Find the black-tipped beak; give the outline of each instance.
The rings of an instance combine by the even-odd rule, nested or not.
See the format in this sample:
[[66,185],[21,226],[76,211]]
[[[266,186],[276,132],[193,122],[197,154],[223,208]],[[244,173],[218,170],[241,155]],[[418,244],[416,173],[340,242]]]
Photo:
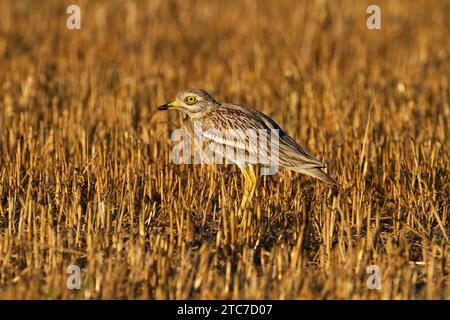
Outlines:
[[174,109],[180,107],[180,105],[175,101],[173,102],[162,105],[157,109],[159,110],[165,110]]

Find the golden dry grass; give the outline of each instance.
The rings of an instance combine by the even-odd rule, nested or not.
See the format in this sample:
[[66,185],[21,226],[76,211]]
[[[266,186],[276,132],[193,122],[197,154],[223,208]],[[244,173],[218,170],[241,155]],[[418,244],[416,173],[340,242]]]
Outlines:
[[[19,298],[95,299],[99,298],[158,299],[202,298],[339,299],[450,299],[449,257],[450,164],[449,99],[450,49],[448,15],[450,7],[449,1],[380,1],[383,30],[370,32],[366,27],[368,1],[150,1],[81,1],[82,31],[70,31],[65,28],[67,2],[61,1],[0,1],[0,197],[0,299]],[[336,196],[327,186],[312,179],[285,171],[260,180],[248,223],[238,226],[236,210],[242,195],[240,174],[234,166],[173,165],[171,158],[170,130],[180,127],[179,114],[157,113],[155,107],[173,98],[179,88],[200,87],[210,90],[221,101],[253,105],[270,115],[298,141],[325,162],[342,187]],[[82,289],[73,291],[66,289],[66,268],[73,263],[82,267]],[[368,290],[366,267],[374,264],[381,268],[381,290]]]

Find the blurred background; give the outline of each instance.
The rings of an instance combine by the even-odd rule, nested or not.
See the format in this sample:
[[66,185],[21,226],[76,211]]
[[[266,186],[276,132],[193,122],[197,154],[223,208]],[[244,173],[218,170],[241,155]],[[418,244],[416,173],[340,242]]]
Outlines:
[[[449,141],[450,1],[376,1],[381,10],[381,30],[369,30],[366,25],[368,1],[272,1],[260,0],[238,1],[61,1],[1,0],[0,5],[0,200],[0,298],[317,298],[402,298],[449,298],[449,213],[450,183]],[[171,162],[170,132],[181,125],[179,114],[157,113],[157,106],[172,100],[179,89],[199,87],[211,92],[220,101],[254,106],[273,117],[291,135],[326,164],[343,189],[333,198],[327,188],[311,180],[284,172],[263,180],[252,209],[252,221],[239,228],[234,210],[241,195],[239,177],[233,167],[174,166]],[[73,291],[66,289],[66,267],[72,263],[82,267],[82,289]],[[383,278],[382,290],[369,290],[366,285],[366,265],[379,264]],[[68,4],[78,4],[81,10],[81,30],[69,30],[66,26]]]

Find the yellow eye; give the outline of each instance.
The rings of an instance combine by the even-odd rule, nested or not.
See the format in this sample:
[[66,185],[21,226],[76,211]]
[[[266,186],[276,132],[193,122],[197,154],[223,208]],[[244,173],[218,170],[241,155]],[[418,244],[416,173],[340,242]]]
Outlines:
[[186,103],[190,105],[194,105],[192,104],[196,103],[197,100],[195,96],[188,96],[185,100]]

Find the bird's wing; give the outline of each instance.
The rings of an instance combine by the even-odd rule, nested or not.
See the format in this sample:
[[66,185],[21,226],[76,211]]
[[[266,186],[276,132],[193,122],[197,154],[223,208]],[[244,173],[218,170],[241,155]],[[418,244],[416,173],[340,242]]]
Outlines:
[[324,166],[320,161],[298,144],[296,143],[294,139],[287,134],[274,120],[265,114],[258,111],[258,116],[265,124],[265,125],[271,129],[275,129],[278,133],[279,141],[279,147],[280,159],[283,162],[287,162],[285,166],[290,167],[315,168],[323,168]]
[[272,118],[260,111],[253,109],[243,107],[239,107],[248,111],[250,117],[259,122],[262,127],[273,130],[274,134],[276,134],[279,140],[279,149],[280,165],[288,167],[315,168],[323,168],[324,166],[320,161],[298,144],[296,143],[294,139],[287,134]]
[[[252,147],[246,134],[250,130],[255,130],[259,139],[263,138],[270,142],[273,136],[278,139],[278,160],[280,165],[285,167],[292,168],[306,169],[311,168],[323,168],[324,166],[321,162],[299,145],[271,118],[258,110],[242,106],[229,104],[222,104],[219,108],[210,113],[208,117],[203,118],[202,124],[204,133],[210,131],[209,134],[203,134],[203,138],[209,139],[223,145],[238,149],[242,149],[246,155],[255,155],[259,156],[259,162],[271,163],[272,159],[266,157],[273,150],[269,150],[273,145],[269,148],[268,143],[264,144],[258,144],[257,148]],[[234,129],[238,134],[237,139],[232,141],[225,139],[225,130]],[[239,134],[244,135],[239,138]]]

